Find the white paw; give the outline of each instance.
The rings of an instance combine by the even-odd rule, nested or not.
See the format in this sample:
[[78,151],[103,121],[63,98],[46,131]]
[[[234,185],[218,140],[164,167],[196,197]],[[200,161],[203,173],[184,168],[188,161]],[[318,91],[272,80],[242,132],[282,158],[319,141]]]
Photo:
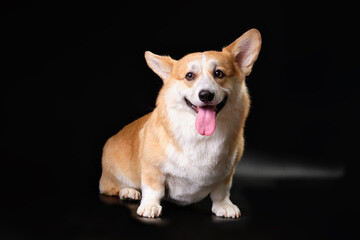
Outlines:
[[127,199],[136,200],[140,200],[141,197],[140,192],[132,188],[122,188],[119,193],[120,200],[121,199]]
[[141,203],[137,210],[137,214],[140,216],[149,218],[153,218],[161,216],[162,208],[159,204],[155,203]]
[[231,203],[226,203],[216,204],[214,203],[212,207],[212,211],[216,216],[230,218],[239,218],[241,215],[241,213],[238,207],[230,202]]

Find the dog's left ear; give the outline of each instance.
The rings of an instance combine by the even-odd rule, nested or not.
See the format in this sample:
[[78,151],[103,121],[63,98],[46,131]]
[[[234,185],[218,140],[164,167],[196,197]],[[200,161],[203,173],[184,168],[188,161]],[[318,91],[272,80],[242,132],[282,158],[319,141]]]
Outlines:
[[176,61],[171,58],[172,57],[166,56],[161,56],[154,54],[149,51],[145,51],[145,58],[148,65],[148,66],[163,80],[164,84],[169,77],[171,73],[173,66]]
[[235,58],[235,60],[240,70],[244,72],[246,76],[249,75],[252,69],[253,65],[257,58],[260,51],[261,45],[261,37],[260,32],[256,29],[251,29],[246,32],[240,37],[228,46],[223,48],[223,51],[227,51],[231,53]]

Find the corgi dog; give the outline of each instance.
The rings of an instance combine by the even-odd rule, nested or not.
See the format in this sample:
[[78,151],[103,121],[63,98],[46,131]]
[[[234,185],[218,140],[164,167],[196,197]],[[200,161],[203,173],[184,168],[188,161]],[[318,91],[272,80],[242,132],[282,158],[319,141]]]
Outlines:
[[188,54],[179,60],[175,60],[168,56],[161,56],[145,51],[145,58],[148,65],[164,82],[157,98],[155,109],[150,113],[129,124],[107,141],[103,149],[102,162],[102,173],[99,186],[101,194],[116,195],[122,199],[141,200],[136,213],[140,216],[150,218],[160,217],[162,211],[161,200],[166,199],[182,205],[186,205],[200,201],[209,195],[212,201],[212,212],[217,216],[232,218],[237,218],[241,215],[238,207],[230,201],[230,190],[235,167],[243,154],[244,146],[244,125],[249,111],[250,101],[244,78],[249,75],[258,56],[261,46],[261,36],[258,30],[251,29],[221,51],[208,51]]

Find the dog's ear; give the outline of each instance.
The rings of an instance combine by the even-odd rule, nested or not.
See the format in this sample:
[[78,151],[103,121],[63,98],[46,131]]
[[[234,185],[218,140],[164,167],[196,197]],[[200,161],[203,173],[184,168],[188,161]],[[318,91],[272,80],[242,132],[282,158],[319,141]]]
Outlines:
[[260,51],[261,45],[261,37],[260,32],[256,29],[251,29],[246,32],[240,37],[228,46],[223,48],[223,51],[227,51],[231,53],[235,58],[235,60],[240,70],[244,72],[246,76],[249,75],[252,69],[253,65],[257,58]]
[[148,65],[163,81],[164,82],[167,80],[171,73],[173,66],[176,61],[171,58],[172,57],[166,56],[161,56],[151,53],[150,51],[146,51],[145,54],[145,58]]

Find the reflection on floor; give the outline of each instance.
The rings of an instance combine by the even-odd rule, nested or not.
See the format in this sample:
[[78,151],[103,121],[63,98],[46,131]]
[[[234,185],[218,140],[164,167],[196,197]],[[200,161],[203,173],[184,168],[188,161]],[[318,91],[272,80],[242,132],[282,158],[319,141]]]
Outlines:
[[136,212],[139,202],[122,201],[117,197],[111,197],[98,194],[97,180],[90,192],[79,194],[60,194],[55,197],[44,196],[40,193],[17,204],[13,203],[11,208],[5,206],[0,218],[1,222],[0,239],[27,239],[31,238],[66,239],[131,239],[155,237],[162,239],[223,239],[228,238],[251,239],[343,239],[352,235],[357,228],[352,218],[359,212],[357,198],[353,196],[355,189],[349,189],[344,168],[334,165],[321,167],[306,161],[267,158],[250,154],[246,154],[237,169],[231,191],[231,200],[241,209],[242,217],[238,219],[230,219],[218,218],[211,213],[211,202],[209,197],[198,203],[184,207],[175,205],[166,201],[162,201],[163,213],[162,218],[154,219],[148,219],[137,217]]

